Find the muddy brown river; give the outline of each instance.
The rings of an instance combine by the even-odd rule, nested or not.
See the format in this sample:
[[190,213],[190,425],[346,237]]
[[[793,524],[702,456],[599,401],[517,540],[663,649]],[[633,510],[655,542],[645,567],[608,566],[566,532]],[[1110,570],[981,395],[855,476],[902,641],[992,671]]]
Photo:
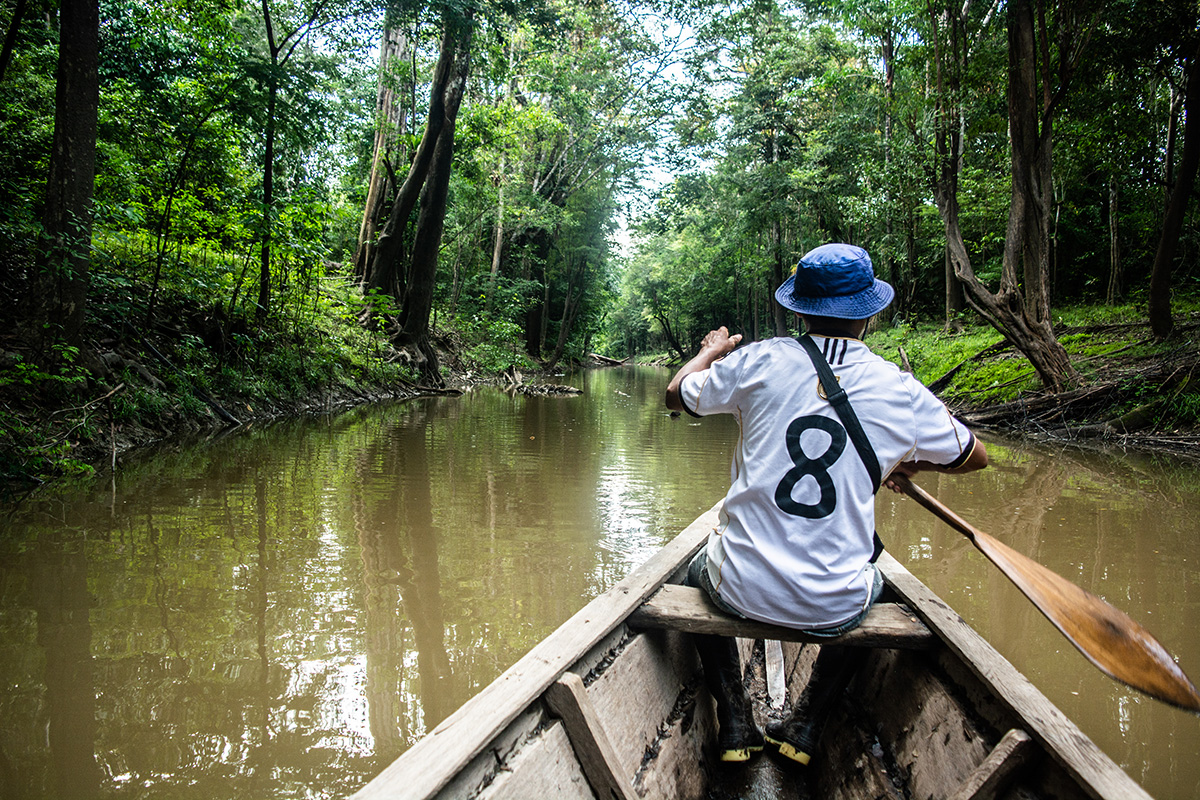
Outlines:
[[[661,406],[666,370],[615,367],[556,379],[585,389],[580,397],[524,398],[492,389],[360,409],[343,415],[280,423],[157,449],[82,487],[40,494],[0,512],[0,798],[327,798],[351,793],[598,593],[615,583],[723,494],[736,433],[732,418],[671,418]],[[918,482],[979,527],[1130,613],[1162,640],[1195,680],[1200,677],[1200,467],[1120,453],[1092,454],[987,438],[993,467],[956,479],[922,474]],[[964,539],[904,497],[882,492],[877,526],[890,551],[963,615],[1150,793],[1160,798],[1200,797],[1200,720],[1139,695],[1099,673]]]

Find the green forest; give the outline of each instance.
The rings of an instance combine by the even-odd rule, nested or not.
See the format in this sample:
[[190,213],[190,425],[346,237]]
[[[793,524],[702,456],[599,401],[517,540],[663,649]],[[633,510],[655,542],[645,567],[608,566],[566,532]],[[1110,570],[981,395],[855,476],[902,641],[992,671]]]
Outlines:
[[[960,380],[959,395],[977,407],[1033,397],[1044,415],[1075,408],[1076,421],[1104,432],[1131,430],[1139,413],[1158,430],[1192,429],[1200,413],[1191,389],[1199,227],[1191,200],[1200,153],[1200,6],[1183,0],[734,0],[727,2],[604,0],[261,0],[5,0],[0,75],[0,470],[10,481],[89,471],[123,436],[131,443],[202,425],[230,424],[308,406],[426,391],[499,376],[550,375],[591,359],[687,359],[706,330],[724,324],[753,340],[796,331],[771,296],[804,251],[830,240],[863,245],[897,299],[872,325],[882,347],[941,390]],[[1109,354],[1127,358],[1115,380]]]

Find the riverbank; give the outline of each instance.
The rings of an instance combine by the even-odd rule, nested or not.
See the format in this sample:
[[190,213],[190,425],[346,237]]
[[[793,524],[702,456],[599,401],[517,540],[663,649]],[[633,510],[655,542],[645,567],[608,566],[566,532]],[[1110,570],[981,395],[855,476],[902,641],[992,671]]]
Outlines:
[[[455,390],[472,382],[512,382],[518,363],[526,376],[537,372],[515,343],[473,340],[471,332],[441,330],[434,339],[446,388],[423,386],[416,380],[412,354],[392,347],[383,336],[363,329],[351,313],[339,321],[306,326],[291,320],[258,327],[222,318],[218,311],[189,309],[183,303],[164,308],[156,322],[142,330],[115,315],[99,315],[88,331],[87,345],[53,375],[34,367],[30,355],[14,347],[0,352],[0,476],[9,489],[23,490],[52,479],[112,469],[127,451],[183,434],[221,430],[280,417],[333,413],[363,404]],[[903,323],[869,332],[867,342],[874,350],[917,375],[974,427],[1024,436],[1069,441],[1080,446],[1147,450],[1200,460],[1200,301],[1177,300],[1177,335],[1167,343],[1153,341],[1140,304],[1063,310],[1056,328],[1084,382],[1060,394],[1045,393],[1026,359],[989,326],[968,322],[955,334],[932,322]],[[641,362],[668,363],[661,357]]]
[[334,412],[362,404],[442,390],[419,385],[412,354],[392,347],[384,335],[358,324],[362,306],[349,284],[326,283],[321,298],[334,312],[255,321],[185,296],[164,298],[152,320],[133,312],[133,303],[117,292],[96,291],[80,348],[57,347],[42,354],[14,335],[0,341],[0,483],[10,491],[24,491],[50,480],[88,475],[113,467],[125,452],[156,442],[200,431],[216,431],[283,417]]
[[[1155,341],[1146,320],[1145,303],[1139,298],[1120,305],[1080,306],[1056,311],[1056,331],[1081,377],[1079,385],[1060,393],[1046,392],[1027,359],[991,327],[977,320],[963,319],[960,331],[947,332],[941,322],[923,321],[902,322],[870,330],[864,340],[877,353],[914,374],[944,400],[954,413],[976,428],[1033,439],[1066,442],[1085,449],[1125,449],[1165,454],[1200,461],[1200,298],[1180,293],[1175,299],[1175,334],[1167,342]],[[679,359],[660,354],[639,362],[676,367]]]

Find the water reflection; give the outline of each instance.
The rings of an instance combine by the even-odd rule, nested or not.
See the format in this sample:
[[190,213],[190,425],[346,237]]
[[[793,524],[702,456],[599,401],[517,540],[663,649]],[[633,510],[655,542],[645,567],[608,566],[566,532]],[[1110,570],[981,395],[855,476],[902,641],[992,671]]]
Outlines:
[[[28,504],[7,519],[0,546],[0,797],[326,797],[347,795],[593,597],[615,582],[724,493],[736,428],[731,419],[670,418],[660,406],[666,372],[623,368],[576,375],[583,398],[524,398],[493,390],[356,411],[333,419],[298,421],[177,447],[125,467],[114,487]],[[1200,670],[1200,643],[1187,626],[1196,604],[1197,471],[1135,459],[1090,457],[993,443],[993,469],[957,480],[923,476],[920,482],[977,525],[1130,612],[1164,640],[1194,677]],[[914,505],[890,494],[880,500],[879,528],[890,549],[987,636],[1155,795],[1189,797],[1200,791],[1200,735],[1193,719],[1131,693],[1095,672],[964,540]]]
[[[113,488],[27,504],[10,517],[0,542],[0,704],[0,775],[5,797],[80,797],[341,796],[362,783],[594,596],[612,584],[715,500],[723,475],[707,480],[680,471],[671,421],[659,408],[660,375],[618,371],[579,376],[585,398],[524,398],[484,389],[459,399],[434,399],[361,410],[332,419],[286,423],[174,448],[125,468]],[[725,463],[732,430],[716,421],[702,451]]]

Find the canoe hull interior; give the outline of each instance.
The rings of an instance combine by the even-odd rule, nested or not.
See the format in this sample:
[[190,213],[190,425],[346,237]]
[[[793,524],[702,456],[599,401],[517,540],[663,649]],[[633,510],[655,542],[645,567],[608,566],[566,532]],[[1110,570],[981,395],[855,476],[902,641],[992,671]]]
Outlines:
[[[633,632],[623,627],[597,647],[572,670],[583,678],[588,696],[635,794],[645,797],[701,798],[706,795],[714,722],[712,699],[704,687],[698,661],[688,635],[677,631]],[[511,724],[497,741],[437,796],[446,798],[595,798],[564,726],[543,704],[538,704]]]
[[[758,758],[773,760],[770,777],[744,775],[752,767],[724,765],[715,760],[715,713],[688,635],[675,631],[633,632],[623,626],[575,666],[636,797],[682,799],[740,796],[748,781],[776,785],[767,796],[838,800],[856,798],[952,798],[1010,729],[1021,729],[1021,722],[944,645],[927,651],[873,649],[860,675],[850,687],[821,740],[821,747],[808,768],[793,767],[768,754]],[[540,797],[596,799],[562,721],[539,702],[516,720],[437,796],[443,798],[513,799]],[[999,794],[981,796],[1018,799],[1095,797],[1035,746]],[[789,704],[798,700],[809,677],[819,644],[783,643],[784,668]],[[762,641],[741,640],[743,659],[760,724],[769,719]]]

